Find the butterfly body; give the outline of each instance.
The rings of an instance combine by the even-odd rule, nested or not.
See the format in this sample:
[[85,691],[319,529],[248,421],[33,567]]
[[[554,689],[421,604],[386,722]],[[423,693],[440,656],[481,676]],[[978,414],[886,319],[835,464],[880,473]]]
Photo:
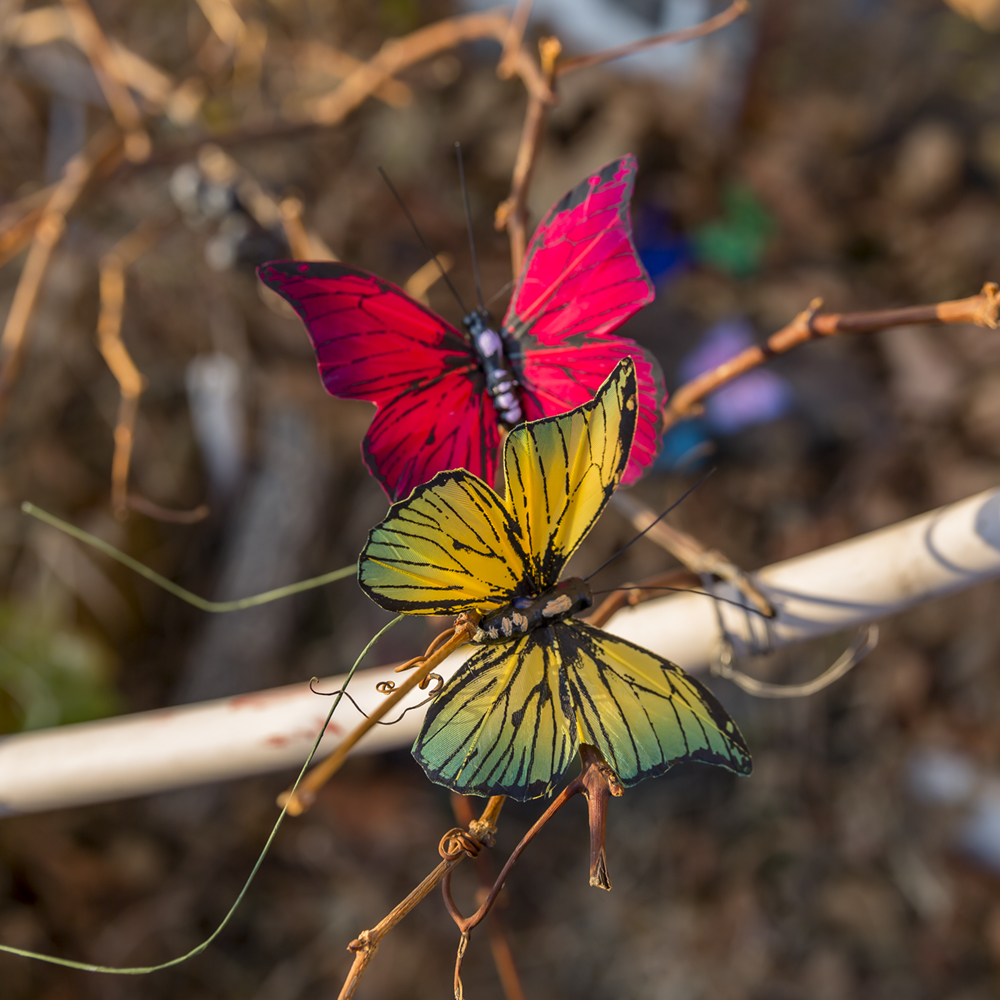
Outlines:
[[489,396],[500,420],[508,427],[513,427],[523,419],[523,411],[517,390],[519,383],[513,374],[505,355],[503,339],[493,328],[491,318],[485,310],[477,309],[463,319],[463,324],[469,334],[471,342],[485,380],[486,392]]
[[472,641],[479,644],[506,641],[514,636],[526,634],[540,627],[552,625],[590,607],[594,601],[587,582],[579,578],[569,578],[535,596],[519,597],[500,609],[484,617],[480,622]]
[[559,416],[517,425],[504,440],[504,495],[464,469],[442,472],[394,505],[372,532],[359,560],[359,584],[382,608],[408,614],[453,614],[474,610],[481,615],[472,654],[433,699],[412,752],[431,780],[468,795],[506,795],[522,800],[548,794],[566,771],[582,743],[596,747],[623,785],[629,786],[683,761],[701,761],[749,774],[751,758],[738,728],[711,693],[677,666],[633,644],[571,617],[592,601],[585,580],[558,580],[568,560],[605,508],[625,472],[638,425],[636,364],[628,357],[619,363],[591,401]]
[[274,261],[257,270],[262,282],[287,300],[302,319],[314,345],[324,386],[332,395],[372,401],[378,409],[363,444],[364,461],[392,500],[400,500],[441,472],[464,467],[488,483],[495,483],[502,432],[519,423],[557,415],[588,402],[623,356],[635,363],[639,421],[622,483],[634,482],[652,462],[660,448],[665,387],[659,364],[645,349],[613,331],[654,298],[653,286],[632,242],[629,206],[637,168],[634,156],[612,161],[580,183],[545,215],[534,233],[503,319],[497,326],[482,309],[469,314],[459,329],[378,275],[338,262]]

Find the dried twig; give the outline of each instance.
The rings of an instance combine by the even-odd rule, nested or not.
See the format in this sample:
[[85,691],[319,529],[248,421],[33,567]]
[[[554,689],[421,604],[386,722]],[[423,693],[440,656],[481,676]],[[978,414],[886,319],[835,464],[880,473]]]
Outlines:
[[438,847],[443,861],[381,921],[372,929],[363,931],[347,948],[356,955],[337,1000],[351,1000],[383,937],[404,918],[467,857],[477,855],[482,846],[492,846],[498,817],[504,801],[503,795],[490,798],[479,820],[468,824],[468,830],[455,829],[445,834]]
[[349,752],[366,733],[393,707],[412,690],[423,683],[434,668],[446,659],[448,655],[471,638],[480,617],[474,611],[459,615],[453,628],[447,641],[438,644],[439,637],[432,643],[424,657],[419,657],[396,669],[401,670],[412,666],[415,670],[408,679],[398,687],[390,688],[391,692],[379,708],[372,712],[344,739],[333,753],[306,775],[294,793],[287,791],[278,796],[278,805],[287,808],[288,815],[297,816],[306,811],[315,801],[317,791],[341,767]]
[[678,44],[706,36],[724,28],[747,12],[750,8],[749,0],[735,0],[728,8],[719,14],[699,24],[683,29],[646,38],[621,46],[584,55],[561,61],[556,69],[556,77],[582,69],[620,58],[661,45]]
[[142,162],[148,158],[151,150],[151,141],[143,124],[142,115],[126,85],[118,76],[117,66],[106,38],[87,0],[62,0],[80,46],[90,61],[115,120],[124,133],[124,149],[126,157],[133,162]]
[[0,339],[0,421],[5,413],[13,386],[20,371],[26,345],[30,319],[53,251],[64,233],[66,216],[97,168],[111,160],[121,151],[121,135],[115,128],[103,130],[88,144],[88,148],[70,159],[65,168],[61,179],[53,188],[36,225],[29,250]]
[[426,294],[432,286],[445,274],[450,271],[454,263],[454,258],[448,252],[442,252],[437,254],[435,258],[428,261],[414,272],[406,282],[403,288],[407,293],[425,305],[430,305]]
[[518,63],[523,51],[522,45],[525,32],[533,5],[534,0],[518,0],[517,5],[511,18],[503,42],[503,50],[497,66],[497,75],[502,79],[509,79],[518,72]]
[[580,748],[582,771],[554,800],[524,836],[510,856],[483,902],[471,916],[465,918],[455,905],[450,888],[450,870],[441,878],[442,894],[449,913],[461,932],[461,937],[456,960],[454,983],[456,1000],[462,1000],[461,967],[472,930],[489,914],[512,869],[528,845],[555,814],[576,794],[585,794],[589,803],[590,853],[590,882],[592,886],[610,889],[611,885],[607,870],[604,842],[608,798],[623,795],[623,790],[614,773],[596,748],[582,743]]
[[[336,124],[378,90],[381,86],[407,67],[463,43],[483,38],[495,38],[503,43],[507,34],[509,19],[499,11],[448,18],[413,32],[404,38],[387,40],[373,58],[362,65],[329,94],[306,104],[306,114],[311,120],[324,125]],[[529,91],[541,99],[552,101],[551,90],[532,67],[518,59],[517,70]]]
[[[488,931],[491,951],[504,994],[505,1000],[526,1000],[504,925],[495,907],[491,912],[488,924]],[[475,857],[480,886],[479,894],[485,899],[496,878],[495,871],[487,854],[480,853]],[[474,818],[471,800],[466,796],[452,793],[451,800],[456,819],[460,826],[469,827]]]
[[[527,222],[527,194],[531,181],[549,103],[541,94],[531,93],[529,99],[513,173],[510,195],[496,209],[494,224],[498,231],[506,228],[511,246],[512,272],[516,276],[520,273],[527,242],[526,230]],[[561,43],[555,37],[543,38],[539,44],[543,78],[547,88],[551,89],[558,57],[561,52]]]
[[992,329],[1000,327],[1000,289],[996,283],[988,282],[977,295],[965,299],[945,301],[936,304],[847,314],[819,313],[823,301],[817,298],[789,324],[771,336],[764,345],[751,347],[715,368],[690,381],[674,392],[664,411],[665,429],[700,410],[700,403],[710,393],[775,356],[814,339],[846,333],[867,333],[903,325],[969,323]]
[[601,628],[622,608],[635,606],[645,601],[664,596],[664,591],[668,589],[685,590],[699,589],[702,585],[699,575],[686,570],[678,569],[655,575],[634,584],[626,584],[608,594],[604,601],[585,619],[590,625]]
[[627,517],[638,531],[646,531],[646,536],[672,555],[690,571],[697,574],[710,574],[728,582],[741,591],[761,613],[769,617],[775,617],[773,607],[745,571],[731,561],[720,551],[707,548],[691,535],[668,524],[646,506],[629,494],[618,492],[612,498],[612,505]]

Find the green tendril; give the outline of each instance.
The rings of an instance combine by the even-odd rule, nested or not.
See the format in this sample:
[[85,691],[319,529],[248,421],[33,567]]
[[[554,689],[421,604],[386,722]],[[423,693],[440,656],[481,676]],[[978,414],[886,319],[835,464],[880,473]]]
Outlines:
[[24,502],[21,506],[22,512],[39,520],[102,552],[178,598],[205,612],[220,613],[241,610],[261,605],[333,582],[355,574],[357,570],[356,563],[313,578],[237,600],[217,602],[205,599],[185,589],[99,538],[51,514],[29,502]]
[[[69,960],[0,944],[0,952],[80,971],[131,976],[145,975],[177,966],[205,951],[226,927],[246,895],[272,845],[287,813],[287,807],[283,807],[279,814],[268,838],[244,885],[228,912],[214,931],[201,943],[183,955],[160,964],[143,967],[111,967]],[[293,795],[317,753],[320,743],[348,685],[362,662],[380,638],[403,619],[404,615],[399,615],[382,628],[368,643],[351,668],[339,693],[330,709],[309,753],[290,791]]]

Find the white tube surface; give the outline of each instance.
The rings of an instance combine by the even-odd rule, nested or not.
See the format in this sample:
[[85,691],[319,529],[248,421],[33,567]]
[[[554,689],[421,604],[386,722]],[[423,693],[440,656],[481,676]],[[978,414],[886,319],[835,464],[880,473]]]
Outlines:
[[[608,630],[646,647],[692,671],[703,670],[720,650],[719,615],[737,648],[773,647],[863,624],[1000,575],[1000,490],[991,490],[890,527],[765,568],[755,576],[780,613],[773,623],[694,594],[665,597],[620,612],[608,623]],[[300,684],[233,698],[7,737],[0,741],[0,814],[25,812],[139,795],[168,789],[300,766],[323,722],[330,703]],[[409,745],[418,730],[422,712],[417,709],[392,726],[378,726],[360,742],[358,752],[374,752]],[[383,699],[374,689],[379,680],[398,678],[389,667],[359,672],[350,689],[365,711]],[[345,698],[321,746],[320,756],[330,753],[361,716]],[[447,678],[465,658],[460,650],[438,671]],[[343,678],[330,678],[316,686],[323,691],[336,690]],[[403,704],[417,704],[425,695],[417,690]]]

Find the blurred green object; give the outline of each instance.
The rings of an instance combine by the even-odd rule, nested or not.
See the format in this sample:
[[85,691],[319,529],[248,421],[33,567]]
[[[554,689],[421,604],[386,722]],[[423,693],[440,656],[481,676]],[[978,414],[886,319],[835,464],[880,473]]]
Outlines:
[[34,730],[114,715],[120,710],[120,700],[112,683],[114,656],[101,643],[67,623],[54,620],[52,615],[31,604],[2,603],[0,607],[0,733]]
[[740,183],[732,183],[725,188],[722,196],[723,216],[696,229],[691,237],[695,258],[735,277],[748,277],[758,272],[769,239],[777,227],[773,217],[748,186]]

